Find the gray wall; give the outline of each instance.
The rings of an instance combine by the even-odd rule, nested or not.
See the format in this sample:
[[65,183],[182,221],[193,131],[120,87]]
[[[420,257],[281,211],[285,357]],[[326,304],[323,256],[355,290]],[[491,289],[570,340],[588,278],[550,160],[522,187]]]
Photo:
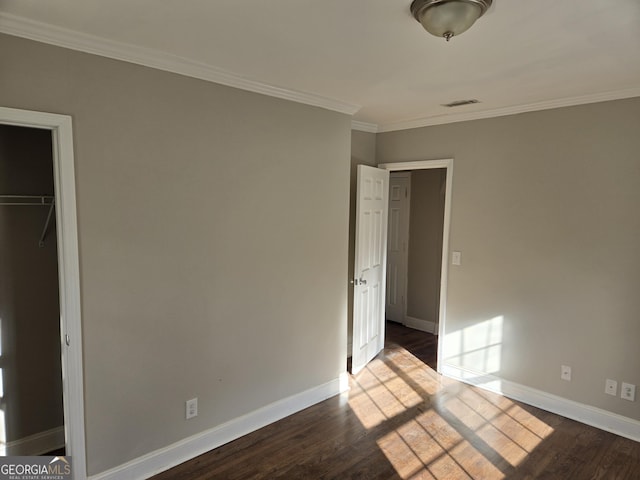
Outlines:
[[[605,377],[640,385],[640,294],[640,213],[640,98],[636,98],[483,120],[378,134],[376,150],[379,163],[455,157],[450,248],[462,252],[462,266],[450,268],[444,362],[470,367],[475,357],[465,350],[464,341],[481,349],[483,340],[474,334],[495,327],[486,351],[491,351],[492,364],[477,363],[472,367],[521,384],[640,420],[640,404],[604,394]],[[560,364],[573,366],[573,382],[560,381]]]
[[[335,379],[345,370],[346,331],[350,125],[349,116],[160,71],[7,36],[0,36],[0,102],[6,106],[72,115],[74,129],[81,281],[88,473],[95,474],[299,392]],[[199,397],[199,417],[184,421],[185,399]]]
[[[43,249],[37,245],[50,207],[41,206],[0,206],[0,314],[1,348],[0,363],[3,391],[1,407],[4,413],[6,441],[11,442],[58,427],[63,425],[57,256],[55,217],[49,227]],[[0,195],[53,195],[53,176],[50,131],[0,125]],[[34,454],[43,452],[23,452]]]
[[[355,224],[357,165],[363,165],[376,166],[375,152],[376,134],[372,133],[353,130],[351,133],[351,160],[350,183],[349,224],[348,281],[354,278]],[[349,285],[348,296],[348,345],[352,346],[353,316],[353,289]],[[351,355],[350,349],[347,355]]]
[[420,320],[437,323],[439,315],[440,284],[442,260],[442,247],[445,195],[446,169],[414,170],[411,175],[410,219],[409,232],[408,269],[407,300],[407,315]]

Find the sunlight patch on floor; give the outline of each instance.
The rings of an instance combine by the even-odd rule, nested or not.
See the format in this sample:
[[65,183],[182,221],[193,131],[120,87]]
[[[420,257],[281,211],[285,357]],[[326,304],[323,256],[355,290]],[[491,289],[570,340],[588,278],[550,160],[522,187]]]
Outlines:
[[[489,461],[482,456],[474,447],[441,417],[434,410],[429,410],[418,417],[377,440],[378,445],[393,466],[400,477],[404,479],[424,478],[445,479],[504,479],[504,474]],[[422,427],[423,423],[429,425],[429,429]]]
[[358,375],[357,380],[353,383],[349,397],[349,404],[365,428],[370,429],[390,418],[392,418],[421,403],[424,399],[392,370],[380,360],[374,360]]
[[527,456],[528,452],[515,442],[505,435],[491,422],[487,421],[464,402],[457,398],[448,402],[448,410],[459,419],[462,423],[513,466],[517,466]]
[[[504,397],[499,397],[503,405],[499,407],[475,391],[469,388],[464,388],[456,397],[447,403],[446,408],[463,424],[471,430],[489,446],[513,466],[517,466],[554,430],[550,427],[540,428],[543,423],[520,407]],[[512,415],[512,411],[518,412],[518,419]],[[533,425],[536,431],[529,427],[529,423]]]
[[[538,445],[554,431],[551,427],[504,396],[442,377],[404,349],[390,349],[382,356],[375,359],[362,371],[352,379],[349,405],[364,427],[369,430],[377,427],[377,444],[401,478],[446,480],[461,479],[484,480],[503,479],[514,468],[521,464]],[[497,321],[485,334],[485,340],[490,344],[497,339],[495,327],[499,326]],[[493,355],[489,353],[485,359],[490,361]]]
[[[422,392],[429,395],[435,394],[442,389],[448,380],[442,377],[436,372],[416,358],[407,352],[403,355],[388,355],[384,362],[393,367],[394,371],[402,371],[404,375],[410,378],[412,383]],[[412,361],[408,361],[407,356],[410,356]]]

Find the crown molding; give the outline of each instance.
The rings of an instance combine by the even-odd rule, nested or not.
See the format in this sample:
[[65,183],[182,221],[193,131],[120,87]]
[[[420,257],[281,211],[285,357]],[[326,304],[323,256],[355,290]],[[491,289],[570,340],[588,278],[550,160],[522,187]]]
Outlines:
[[601,93],[559,99],[488,110],[464,113],[435,115],[418,119],[380,125],[376,131],[380,133],[453,123],[490,118],[551,109],[630,98],[640,97],[640,87],[632,88]]
[[359,110],[360,106],[310,93],[297,91],[256,81],[237,74],[180,56],[164,53],[160,51],[119,42],[59,27],[10,14],[0,12],[0,33],[3,33],[83,52],[145,66],[269,96],[292,101],[341,113],[352,115]]
[[[265,95],[321,108],[349,115],[355,114],[361,106],[305,92],[301,92],[256,81],[231,72],[183,57],[86,34],[18,16],[0,12],[0,32],[32,40],[153,68]],[[504,116],[536,111],[629,98],[640,96],[640,87],[513,106],[481,111],[447,114],[441,114],[379,125],[353,120],[351,127],[354,130],[373,133],[380,133]]]
[[370,123],[363,122],[355,120],[352,120],[351,125],[351,129],[354,130],[371,133],[377,133],[378,131],[378,125]]

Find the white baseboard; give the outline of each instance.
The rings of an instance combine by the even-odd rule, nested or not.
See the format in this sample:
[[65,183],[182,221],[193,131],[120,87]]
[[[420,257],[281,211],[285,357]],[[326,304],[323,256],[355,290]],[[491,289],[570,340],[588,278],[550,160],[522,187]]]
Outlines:
[[408,316],[405,317],[403,324],[408,327],[430,333],[437,334],[438,324],[434,322],[420,319]]
[[338,394],[348,390],[348,375],[346,371],[337,378],[326,383],[268,405],[257,410],[148,454],[109,470],[89,477],[90,480],[132,480],[145,479],[182,463],[281,419]]
[[445,363],[442,368],[442,373],[446,376],[505,396],[510,398],[603,430],[640,442],[640,421],[619,415],[602,409],[570,400],[539,390],[502,379],[496,376],[475,372]]
[[65,433],[64,426],[61,426],[4,444],[0,443],[0,456],[30,456],[39,455],[61,448],[65,446]]

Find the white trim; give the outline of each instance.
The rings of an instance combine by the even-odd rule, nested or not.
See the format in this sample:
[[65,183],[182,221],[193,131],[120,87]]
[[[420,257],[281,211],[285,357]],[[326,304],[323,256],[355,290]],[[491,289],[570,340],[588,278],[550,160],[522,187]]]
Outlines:
[[0,32],[70,49],[145,66],[261,94],[292,101],[350,115],[357,113],[361,106],[314,94],[271,85],[247,78],[232,72],[211,66],[188,58],[166,53],[156,50],[119,42],[6,13],[0,13]]
[[133,480],[144,479],[169,469],[263,427],[343,392],[348,389],[348,375],[345,371],[337,378],[326,383],[273,403],[243,416],[150,453],[107,471],[91,476],[89,480]]
[[424,320],[409,316],[405,315],[403,324],[408,327],[432,334],[437,334],[438,325],[436,322]]
[[378,125],[359,121],[355,120],[352,120],[351,125],[351,129],[354,130],[365,132],[373,133],[377,133],[378,131]]
[[40,455],[61,448],[65,446],[65,436],[64,427],[60,426],[55,428],[13,441],[4,444],[0,444],[0,456],[29,456]]
[[636,97],[640,96],[640,87],[573,97],[563,98],[555,100],[543,101],[482,111],[448,114],[441,114],[410,120],[380,125],[376,131],[380,133],[453,123],[511,115],[530,112],[609,101]]
[[[222,69],[187,58],[71,30],[11,14],[0,12],[0,32],[49,44],[154,68],[261,94],[352,115],[361,109],[361,105],[351,103],[314,94],[271,85]],[[379,125],[357,121],[352,121],[352,129],[373,133],[379,133],[496,117],[549,109],[636,97],[640,96],[640,86],[631,88],[592,94],[537,102],[482,111],[435,115]]]
[[400,162],[379,164],[378,168],[386,169],[390,171],[413,170],[427,169],[444,168],[452,168],[453,164],[453,159],[437,159],[433,160],[416,161],[404,162]]
[[640,421],[619,415],[602,409],[577,402],[542,391],[506,380],[496,376],[476,372],[445,363],[441,372],[446,376],[493,392],[501,394],[507,397],[583,423],[608,432],[640,442]]
[[[74,457],[75,480],[85,480],[86,474],[82,345],[79,267],[75,187],[75,175],[71,116],[0,107],[0,124],[6,124],[51,130],[52,138],[57,229],[61,338],[64,411],[66,443],[67,454]],[[64,343],[65,333],[70,339],[70,347]]]
[[[448,290],[449,254],[449,246],[451,215],[453,180],[453,167],[454,159],[443,159],[379,164],[377,168],[384,168],[390,171],[446,168],[446,179],[445,202],[443,228],[443,238],[441,270],[439,317],[438,328],[438,347],[437,358],[442,358],[444,337],[446,318],[446,309]],[[441,374],[442,362],[438,362],[437,371]]]

